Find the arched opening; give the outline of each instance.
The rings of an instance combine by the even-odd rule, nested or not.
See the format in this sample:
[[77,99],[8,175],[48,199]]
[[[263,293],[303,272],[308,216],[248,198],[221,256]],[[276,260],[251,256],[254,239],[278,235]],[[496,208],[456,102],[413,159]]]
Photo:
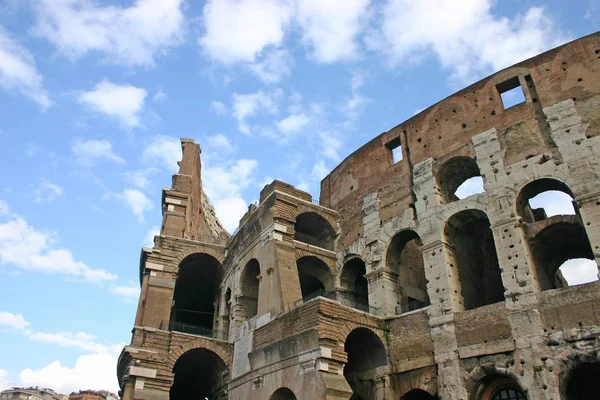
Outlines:
[[566,400],[580,400],[597,399],[600,393],[600,364],[596,363],[582,363],[572,370],[567,381],[566,394]]
[[417,233],[411,230],[405,230],[398,233],[393,237],[386,254],[386,265],[389,270],[398,273],[398,305],[395,313],[399,314],[421,308],[430,305],[427,289],[427,281],[425,276],[424,263],[421,249],[422,243]]
[[341,288],[340,293],[344,304],[357,309],[368,312],[369,311],[368,294],[368,284],[367,280],[364,276],[366,273],[366,267],[364,261],[359,258],[354,258],[345,263],[340,278],[340,284]]
[[524,186],[517,197],[517,213],[526,223],[530,223],[542,220],[554,215],[562,215],[577,214],[576,206],[573,200],[574,196],[567,185],[557,180],[548,178],[543,178],[531,182]]
[[475,398],[478,400],[528,400],[525,392],[514,379],[500,375],[495,374],[493,375],[487,376],[482,380],[478,390],[478,394]]
[[411,390],[402,397],[401,400],[436,400],[437,398],[425,391],[420,389],[415,389]]
[[286,388],[280,388],[275,391],[268,400],[296,400],[296,396],[294,394],[290,389]]
[[551,223],[535,235],[529,242],[531,252],[540,290],[544,290],[565,287],[576,282],[583,283],[597,280],[598,268],[585,230],[582,224],[573,217],[571,221],[563,220],[560,216],[557,222]]
[[223,313],[223,329],[224,337],[228,339],[229,335],[231,315],[231,289],[228,287],[225,293]]
[[357,328],[350,333],[345,341],[344,350],[347,354],[348,360],[344,368],[344,375],[353,392],[352,400],[372,399],[375,398],[375,383],[371,381],[366,381],[358,378],[360,374],[388,364],[387,352],[382,342],[376,334],[367,328]]
[[328,296],[330,291],[333,289],[333,282],[329,268],[323,261],[313,256],[306,256],[297,260],[297,266],[303,300],[307,301],[318,296]]
[[438,188],[444,202],[449,203],[484,191],[483,182],[479,168],[475,159],[465,156],[457,156],[447,161],[440,167],[436,176]]
[[490,222],[486,214],[479,210],[465,210],[453,215],[446,224],[444,231],[449,259],[450,267],[458,269],[458,279],[457,286],[461,288],[462,305],[467,310],[499,302],[504,300],[504,290],[495,245],[493,234],[490,228]]
[[201,399],[218,400],[223,400],[227,399],[226,387],[229,376],[227,367],[223,360],[215,353],[206,349],[194,349],[186,352],[178,359],[173,368],[174,378],[173,386],[171,386],[169,400],[176,400]]
[[260,265],[256,259],[251,259],[246,265],[241,276],[241,289],[242,295],[238,300],[241,306],[241,315],[244,320],[248,320],[257,315],[258,300],[259,294],[259,285]]
[[208,336],[212,336],[215,312],[215,306],[218,302],[219,288],[222,275],[222,268],[218,260],[208,254],[198,253],[186,257],[180,264],[174,292],[173,305],[171,312],[170,329],[176,331]]
[[335,231],[326,219],[320,215],[314,212],[306,212],[297,216],[294,228],[295,229],[294,240],[298,241],[329,250],[334,250],[334,243]]

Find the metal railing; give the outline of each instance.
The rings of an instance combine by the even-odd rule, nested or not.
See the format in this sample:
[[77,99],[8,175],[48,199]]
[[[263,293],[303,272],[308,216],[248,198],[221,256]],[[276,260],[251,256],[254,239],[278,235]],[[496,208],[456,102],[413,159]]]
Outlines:
[[200,336],[216,338],[216,339],[227,340],[228,338],[226,333],[220,331],[205,327],[173,321],[169,321],[169,330],[179,332],[191,334]]
[[317,247],[332,251],[334,250],[334,246],[332,241],[328,240],[321,239],[306,233],[302,232],[295,232],[294,236],[294,240],[296,240]]

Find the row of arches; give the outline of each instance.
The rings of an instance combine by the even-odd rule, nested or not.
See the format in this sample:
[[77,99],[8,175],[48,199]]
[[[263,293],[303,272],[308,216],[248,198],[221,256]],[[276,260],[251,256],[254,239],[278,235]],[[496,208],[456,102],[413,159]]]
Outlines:
[[[170,390],[170,400],[182,400],[192,398],[215,400],[223,400],[227,398],[227,386],[229,378],[229,369],[224,360],[212,351],[204,348],[196,348],[183,353],[175,363],[173,368],[174,380]],[[344,344],[347,360],[343,373],[353,393],[351,400],[377,399],[376,387],[373,381],[361,379],[361,374],[389,365],[389,360],[385,346],[378,335],[368,328],[360,327],[349,332]],[[595,398],[600,391],[600,362],[581,362],[565,373],[565,377],[561,382],[561,396],[567,400],[585,400]],[[527,390],[522,388],[514,378],[496,373],[489,373],[474,386],[470,398],[474,400],[528,400]],[[437,395],[418,388],[411,390],[402,396],[400,400],[437,400]],[[272,400],[292,400],[297,398],[291,389],[283,387],[276,390],[268,399]]]

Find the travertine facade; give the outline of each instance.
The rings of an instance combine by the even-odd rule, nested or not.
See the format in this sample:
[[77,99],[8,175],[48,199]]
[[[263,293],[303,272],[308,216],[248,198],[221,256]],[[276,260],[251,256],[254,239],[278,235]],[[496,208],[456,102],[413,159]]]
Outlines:
[[[259,205],[251,205],[233,237],[224,232],[201,188],[199,146],[191,140],[182,139],[183,157],[171,188],[163,191],[163,225],[152,249],[143,249],[140,262],[141,294],[131,344],[124,349],[117,367],[123,399],[174,400],[194,398],[225,399],[475,399],[591,399],[600,397],[600,282],[568,287],[558,269],[565,260],[576,258],[600,259],[600,92],[600,33],[571,43],[501,71],[449,97],[359,148],[322,180],[319,203],[308,194],[276,180],[261,191]],[[543,211],[531,208],[528,200],[547,190],[560,190],[573,198],[576,214],[547,217]],[[485,191],[459,200],[454,192],[466,179],[481,175]],[[506,109],[500,95],[513,88],[524,93],[525,101]],[[403,159],[393,160],[400,146]]]

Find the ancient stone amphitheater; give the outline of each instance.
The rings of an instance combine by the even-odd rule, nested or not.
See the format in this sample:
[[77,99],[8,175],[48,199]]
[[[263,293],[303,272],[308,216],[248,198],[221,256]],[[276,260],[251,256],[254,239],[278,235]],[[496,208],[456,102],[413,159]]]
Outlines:
[[[321,182],[320,199],[277,180],[262,189],[258,205],[251,205],[232,236],[223,230],[202,190],[200,148],[193,140],[182,139],[183,156],[170,188],[162,190],[163,222],[153,248],[143,248],[140,261],[141,294],[130,345],[125,347],[116,366],[123,400],[210,399],[441,399],[445,400],[600,399],[600,282],[568,287],[558,268],[568,259],[600,260],[600,34],[594,34],[508,68],[461,90],[355,150]],[[575,214],[550,216],[530,206],[529,200],[542,192],[554,190],[572,197]],[[464,181],[481,175],[485,191],[459,199],[455,191]],[[513,89],[525,95],[522,102],[509,107],[502,96]]]

